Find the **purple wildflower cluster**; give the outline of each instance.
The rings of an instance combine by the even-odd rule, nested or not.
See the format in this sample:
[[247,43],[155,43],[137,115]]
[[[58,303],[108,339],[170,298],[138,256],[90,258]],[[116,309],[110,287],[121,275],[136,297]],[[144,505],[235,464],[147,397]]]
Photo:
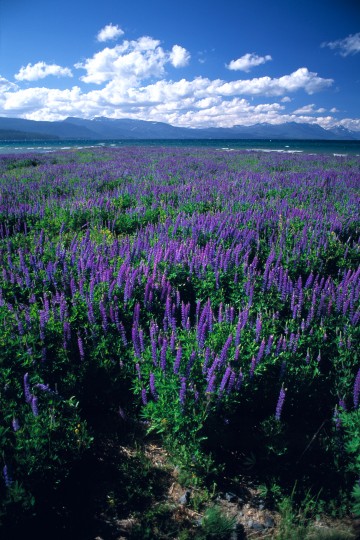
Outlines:
[[[0,160],[3,195],[0,200],[0,302],[3,324],[17,358],[24,359],[15,382],[24,386],[22,406],[41,418],[43,401],[50,387],[35,380],[54,380],[43,374],[79,374],[98,362],[133,378],[135,391],[144,405],[159,407],[167,399],[185,410],[205,408],[242,407],[242,394],[266,401],[263,394],[273,395],[269,386],[282,384],[276,406],[272,399],[268,414],[280,421],[285,400],[285,386],[296,385],[298,377],[316,378],[318,373],[336,378],[336,367],[344,361],[351,372],[354,409],[360,406],[360,373],[353,357],[359,334],[360,310],[360,281],[358,223],[359,159],[341,169],[335,157],[233,153],[211,150],[129,147],[95,151],[96,160],[53,163],[44,155],[25,179],[14,182],[5,161]],[[13,435],[25,424],[17,410],[12,421]],[[331,168],[332,196],[324,195],[323,184]],[[3,357],[10,355],[4,346]],[[20,234],[23,241],[15,244]]]

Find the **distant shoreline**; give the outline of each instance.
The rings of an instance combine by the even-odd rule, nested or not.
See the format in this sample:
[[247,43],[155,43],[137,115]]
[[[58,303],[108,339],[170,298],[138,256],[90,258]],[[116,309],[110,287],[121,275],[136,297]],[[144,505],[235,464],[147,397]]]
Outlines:
[[56,139],[43,141],[36,140],[14,141],[0,141],[0,155],[36,152],[42,153],[73,149],[77,150],[101,147],[112,148],[128,146],[182,147],[197,148],[203,147],[229,151],[239,150],[288,153],[323,154],[338,156],[360,156],[360,141],[306,140],[278,139],[161,139],[124,139],[102,140],[65,140]]

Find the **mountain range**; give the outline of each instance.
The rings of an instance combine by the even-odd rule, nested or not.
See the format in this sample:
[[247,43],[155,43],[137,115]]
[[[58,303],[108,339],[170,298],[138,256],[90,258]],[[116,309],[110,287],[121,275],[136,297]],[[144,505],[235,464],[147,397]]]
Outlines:
[[316,124],[311,124],[291,122],[276,125],[264,123],[247,126],[236,125],[230,128],[191,128],[177,127],[166,123],[129,119],[112,119],[104,117],[96,117],[90,120],[73,117],[69,117],[61,121],[38,121],[16,118],[0,117],[0,140],[47,140],[52,139],[72,140],[151,139],[285,139],[318,140],[360,140],[360,131],[352,131],[342,127],[336,127],[332,129],[325,129]]

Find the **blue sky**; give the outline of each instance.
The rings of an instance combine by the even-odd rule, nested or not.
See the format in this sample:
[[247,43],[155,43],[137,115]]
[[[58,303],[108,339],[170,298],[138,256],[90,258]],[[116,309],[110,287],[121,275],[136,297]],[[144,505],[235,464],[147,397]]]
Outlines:
[[181,126],[195,127],[247,125],[263,122],[277,124],[290,121],[316,123],[326,128],[338,125],[360,131],[360,2],[356,0],[272,0],[183,0],[179,2],[160,0],[70,0],[0,0],[0,116],[17,117],[39,120],[60,120],[70,116],[89,118],[100,116],[162,121]]

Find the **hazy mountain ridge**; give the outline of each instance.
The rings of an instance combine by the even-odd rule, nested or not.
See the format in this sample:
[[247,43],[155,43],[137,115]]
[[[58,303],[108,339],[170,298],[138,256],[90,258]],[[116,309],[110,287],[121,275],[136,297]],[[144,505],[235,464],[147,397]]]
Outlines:
[[0,140],[7,141],[32,141],[36,140],[43,141],[54,140],[54,136],[48,134],[38,133],[31,133],[24,131],[13,130],[7,129],[0,129]]
[[[288,139],[311,140],[360,140],[360,132],[351,131],[341,126],[326,130],[316,124],[304,124],[292,122],[275,125],[271,124],[255,124],[251,126],[244,126],[236,125],[230,128],[186,128],[173,126],[168,123],[128,119],[112,119],[104,117],[97,117],[91,120],[74,117],[69,117],[62,121],[37,121],[15,118],[0,117],[0,140],[6,140],[6,131],[16,132],[17,140],[29,140],[29,134],[33,134],[34,138],[48,138],[71,140],[83,139],[90,140],[130,139]],[[14,141],[14,132],[10,138]]]

